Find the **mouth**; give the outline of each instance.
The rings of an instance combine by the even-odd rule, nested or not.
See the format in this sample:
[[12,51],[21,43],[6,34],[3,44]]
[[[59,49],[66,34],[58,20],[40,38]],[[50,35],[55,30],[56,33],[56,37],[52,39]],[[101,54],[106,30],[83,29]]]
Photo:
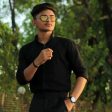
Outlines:
[[46,24],[48,23],[44,24],[49,27],[53,26],[51,25],[53,24]]

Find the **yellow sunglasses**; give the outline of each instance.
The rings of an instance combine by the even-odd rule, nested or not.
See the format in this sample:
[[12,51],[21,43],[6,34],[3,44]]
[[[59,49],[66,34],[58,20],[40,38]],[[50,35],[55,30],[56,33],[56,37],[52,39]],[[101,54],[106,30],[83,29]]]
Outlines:
[[42,15],[38,18],[43,22],[49,22],[47,21],[55,22],[56,18],[54,15],[46,16],[48,15]]

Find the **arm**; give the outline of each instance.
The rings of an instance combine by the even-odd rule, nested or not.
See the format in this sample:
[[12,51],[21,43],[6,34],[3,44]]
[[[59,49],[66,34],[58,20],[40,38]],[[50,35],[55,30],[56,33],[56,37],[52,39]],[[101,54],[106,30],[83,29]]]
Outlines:
[[[33,77],[39,66],[45,63],[46,61],[51,60],[52,56],[53,56],[52,53],[53,52],[52,49],[48,48],[47,49],[43,49],[40,53],[38,57],[37,55],[37,57],[28,67],[24,69],[24,76],[27,81],[30,81]],[[36,66],[37,66],[37,67],[36,68]]]
[[[30,65],[28,65],[26,58],[25,49],[21,49],[19,53],[19,62],[18,69],[16,74],[16,78],[18,82],[20,85],[24,85],[30,82],[34,76],[38,68],[40,65],[45,63],[46,61],[51,59],[52,57],[52,53],[53,51],[49,48],[45,49],[43,49],[40,53]],[[37,66],[39,66],[37,67],[35,67],[34,64]]]
[[[76,82],[74,86],[73,90],[70,96],[71,96],[75,97],[76,101],[78,99],[83,91],[87,81],[88,77],[87,72],[86,74],[86,69],[83,64],[82,59],[79,52],[77,47],[74,42],[71,42],[68,46],[68,55],[69,53],[68,58],[69,62],[71,66],[71,68],[74,72],[76,76]],[[73,107],[74,105],[70,100],[70,99],[66,100],[65,101],[66,105],[69,112]]]
[[[71,94],[72,97],[73,95],[76,99],[77,100],[80,96],[83,91],[87,81],[88,80],[82,77],[78,77],[74,86],[73,91]],[[71,103],[70,99],[66,99],[68,100],[65,100],[65,103],[67,107],[68,111],[69,111],[73,108],[74,104],[72,103]]]
[[[25,80],[30,81],[32,79],[38,68],[41,64],[39,63],[38,58],[34,60],[34,62],[31,63],[27,68],[24,69],[24,77],[25,77]],[[35,67],[33,63],[38,62],[35,64],[36,65]],[[35,60],[37,60],[36,62]],[[37,66],[37,67],[36,67]]]
[[82,93],[87,81],[88,80],[82,77],[78,77],[76,81],[76,83],[72,93],[71,96],[74,96],[76,99],[77,100],[81,94]]

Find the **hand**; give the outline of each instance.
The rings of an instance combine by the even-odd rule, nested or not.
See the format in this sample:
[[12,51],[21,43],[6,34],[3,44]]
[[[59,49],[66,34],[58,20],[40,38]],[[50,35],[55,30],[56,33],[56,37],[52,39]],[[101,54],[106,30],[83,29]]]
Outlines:
[[67,108],[68,112],[70,112],[75,105],[76,104],[71,103],[70,99],[67,99],[64,101]]
[[45,48],[47,49],[43,49],[38,56],[35,61],[35,63],[39,65],[43,64],[47,61],[52,59],[53,55],[53,50],[49,48]]

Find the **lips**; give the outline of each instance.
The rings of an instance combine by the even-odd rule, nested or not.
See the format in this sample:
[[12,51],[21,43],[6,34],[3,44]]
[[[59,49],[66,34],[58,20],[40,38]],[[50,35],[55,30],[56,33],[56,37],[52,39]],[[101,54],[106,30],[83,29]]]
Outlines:
[[45,24],[46,26],[51,27],[53,25],[51,24]]

